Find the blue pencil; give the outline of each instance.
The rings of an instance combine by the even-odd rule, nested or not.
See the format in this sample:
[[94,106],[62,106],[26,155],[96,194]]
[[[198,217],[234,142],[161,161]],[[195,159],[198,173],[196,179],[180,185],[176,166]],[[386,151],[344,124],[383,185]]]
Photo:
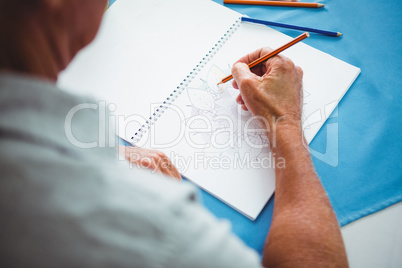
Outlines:
[[254,19],[246,17],[242,17],[241,20],[246,22],[250,22],[254,23],[267,25],[281,27],[287,28],[304,31],[313,32],[329,36],[337,37],[342,35],[342,33],[322,30],[305,27],[298,26],[285,24],[281,23],[267,21]]

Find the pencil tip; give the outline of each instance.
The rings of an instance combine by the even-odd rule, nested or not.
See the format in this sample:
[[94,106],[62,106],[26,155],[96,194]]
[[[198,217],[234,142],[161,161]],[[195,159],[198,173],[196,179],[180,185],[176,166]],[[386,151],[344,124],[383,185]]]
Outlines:
[[216,84],[218,85],[218,86],[222,84],[222,82],[220,82]]
[[339,32],[338,31],[337,36],[342,36],[343,34]]
[[322,4],[319,4],[321,3],[317,4],[317,7],[324,7],[326,5]]

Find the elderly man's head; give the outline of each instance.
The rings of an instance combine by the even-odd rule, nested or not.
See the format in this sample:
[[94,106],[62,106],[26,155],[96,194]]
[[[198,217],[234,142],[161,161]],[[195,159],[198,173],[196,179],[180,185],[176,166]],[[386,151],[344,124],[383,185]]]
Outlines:
[[50,79],[55,80],[59,72],[65,68],[79,50],[91,42],[97,33],[107,0],[0,0],[0,70],[6,71],[27,73],[44,77]]

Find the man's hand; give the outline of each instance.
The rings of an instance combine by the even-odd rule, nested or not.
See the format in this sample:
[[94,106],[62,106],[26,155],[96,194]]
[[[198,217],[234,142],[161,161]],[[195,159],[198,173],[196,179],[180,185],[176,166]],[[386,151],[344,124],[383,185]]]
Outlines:
[[135,147],[119,146],[119,153],[125,157],[128,161],[141,167],[149,169],[155,172],[158,172],[163,174],[174,178],[180,181],[182,180],[181,176],[176,168],[167,156],[163,153],[159,151],[152,150]]
[[248,110],[255,116],[261,116],[267,120],[271,129],[280,123],[286,125],[293,125],[300,126],[302,107],[302,79],[303,73],[300,67],[296,67],[292,61],[283,56],[275,56],[264,63],[255,67],[250,70],[247,64],[272,51],[270,48],[262,48],[242,58],[234,64],[232,71],[234,79],[233,85],[235,89],[240,89],[240,93],[236,101],[241,105],[244,110]]
[[348,267],[346,254],[337,220],[325,191],[315,171],[309,151],[303,145],[301,122],[302,106],[302,72],[300,68],[295,66],[292,61],[282,56],[275,56],[263,64],[254,68],[250,71],[247,64],[272,50],[263,48],[240,59],[234,66],[232,72],[235,80],[232,85],[236,88],[241,90],[237,100],[244,110],[250,110],[253,115],[268,123],[264,126],[271,145],[275,160],[281,158],[285,160],[284,168],[275,168],[275,199],[274,210],[270,230],[264,248],[263,264],[267,267]]

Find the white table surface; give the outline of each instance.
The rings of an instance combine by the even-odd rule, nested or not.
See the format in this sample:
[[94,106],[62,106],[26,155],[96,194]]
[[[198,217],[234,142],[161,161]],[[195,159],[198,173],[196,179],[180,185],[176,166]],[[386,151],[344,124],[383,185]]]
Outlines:
[[343,227],[342,232],[348,256],[349,262],[351,268],[358,268],[362,267],[366,268],[383,267],[391,268],[402,267],[402,201],[388,208],[363,218]]

